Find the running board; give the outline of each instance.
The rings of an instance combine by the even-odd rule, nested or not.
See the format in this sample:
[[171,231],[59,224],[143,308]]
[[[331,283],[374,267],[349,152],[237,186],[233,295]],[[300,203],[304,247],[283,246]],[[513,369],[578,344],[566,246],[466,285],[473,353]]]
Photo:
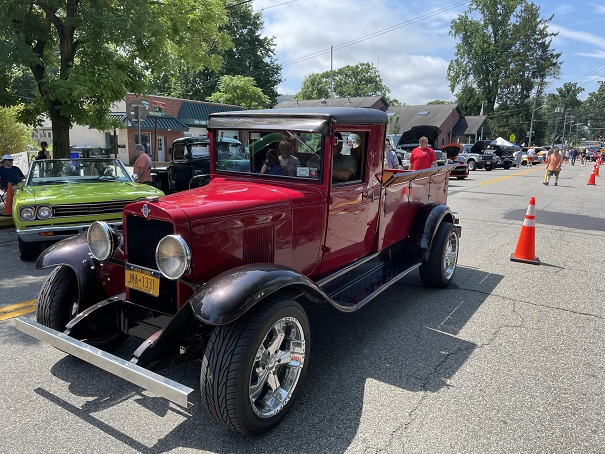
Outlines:
[[397,251],[388,251],[365,262],[321,286],[322,289],[337,307],[348,312],[358,310],[392,285],[411,272],[417,269],[422,265],[422,261],[408,249]]
[[174,403],[186,408],[190,406],[187,398],[193,389],[111,354],[64,334],[28,319],[21,317],[14,319],[17,329],[64,352],[81,359],[110,373],[126,380]]

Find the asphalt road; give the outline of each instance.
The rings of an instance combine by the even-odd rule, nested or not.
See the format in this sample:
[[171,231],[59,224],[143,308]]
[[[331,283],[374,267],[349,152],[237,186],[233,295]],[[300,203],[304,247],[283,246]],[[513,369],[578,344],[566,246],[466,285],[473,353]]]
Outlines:
[[[309,373],[294,408],[279,427],[262,437],[250,438],[226,431],[206,415],[197,394],[192,409],[183,409],[41,343],[17,331],[12,320],[0,321],[0,421],[0,452],[15,453],[131,452],[304,453],[502,453],[600,453],[605,451],[605,422],[604,306],[605,176],[597,177],[597,186],[588,186],[590,167],[565,166],[558,187],[541,185],[545,167],[472,172],[468,180],[451,180],[449,204],[462,221],[463,233],[455,283],[446,290],[426,289],[414,272],[356,314],[342,314],[324,305],[311,314],[313,343]],[[31,263],[19,262],[14,229],[0,229],[1,270],[0,279],[0,312],[12,304],[34,300],[48,270],[36,271]],[[542,263],[538,266],[509,261],[518,240],[530,197],[536,197],[536,252]],[[197,389],[200,364],[193,363],[170,370],[166,375]]]

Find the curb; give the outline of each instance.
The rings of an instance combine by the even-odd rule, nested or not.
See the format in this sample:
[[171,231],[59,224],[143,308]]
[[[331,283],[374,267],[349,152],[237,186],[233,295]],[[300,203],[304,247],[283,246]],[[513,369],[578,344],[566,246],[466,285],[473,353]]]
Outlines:
[[13,219],[12,216],[0,215],[0,228],[9,227],[13,227],[14,225]]

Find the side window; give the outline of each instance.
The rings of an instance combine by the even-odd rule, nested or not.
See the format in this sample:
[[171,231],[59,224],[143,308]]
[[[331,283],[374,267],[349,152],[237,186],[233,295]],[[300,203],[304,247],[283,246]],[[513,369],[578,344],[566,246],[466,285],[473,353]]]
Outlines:
[[332,178],[333,184],[338,184],[350,182],[361,181],[364,179],[368,132],[359,131],[339,131],[334,134],[334,142],[332,168]]

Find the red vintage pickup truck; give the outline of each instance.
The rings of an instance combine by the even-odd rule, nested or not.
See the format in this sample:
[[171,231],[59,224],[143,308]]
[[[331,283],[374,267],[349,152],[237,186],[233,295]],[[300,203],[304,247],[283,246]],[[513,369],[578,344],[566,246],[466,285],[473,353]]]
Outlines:
[[[424,284],[441,289],[451,283],[457,263],[461,227],[446,204],[451,164],[417,171],[399,171],[383,168],[387,115],[379,110],[355,108],[292,109],[214,113],[209,122],[211,181],[203,187],[130,204],[123,210],[123,232],[116,231],[104,222],[95,222],[85,235],[64,240],[43,253],[37,261],[37,268],[55,267],[40,291],[36,322],[25,317],[15,320],[18,329],[185,407],[192,389],[156,373],[159,369],[184,360],[201,360],[200,398],[212,416],[227,427],[246,434],[264,433],[276,425],[292,406],[309,365],[312,335],[306,313],[324,302],[343,312],[357,311],[406,274],[418,269]],[[143,340],[129,361],[108,353],[130,336]],[[216,151],[224,137],[236,138],[243,145],[233,152]]]

